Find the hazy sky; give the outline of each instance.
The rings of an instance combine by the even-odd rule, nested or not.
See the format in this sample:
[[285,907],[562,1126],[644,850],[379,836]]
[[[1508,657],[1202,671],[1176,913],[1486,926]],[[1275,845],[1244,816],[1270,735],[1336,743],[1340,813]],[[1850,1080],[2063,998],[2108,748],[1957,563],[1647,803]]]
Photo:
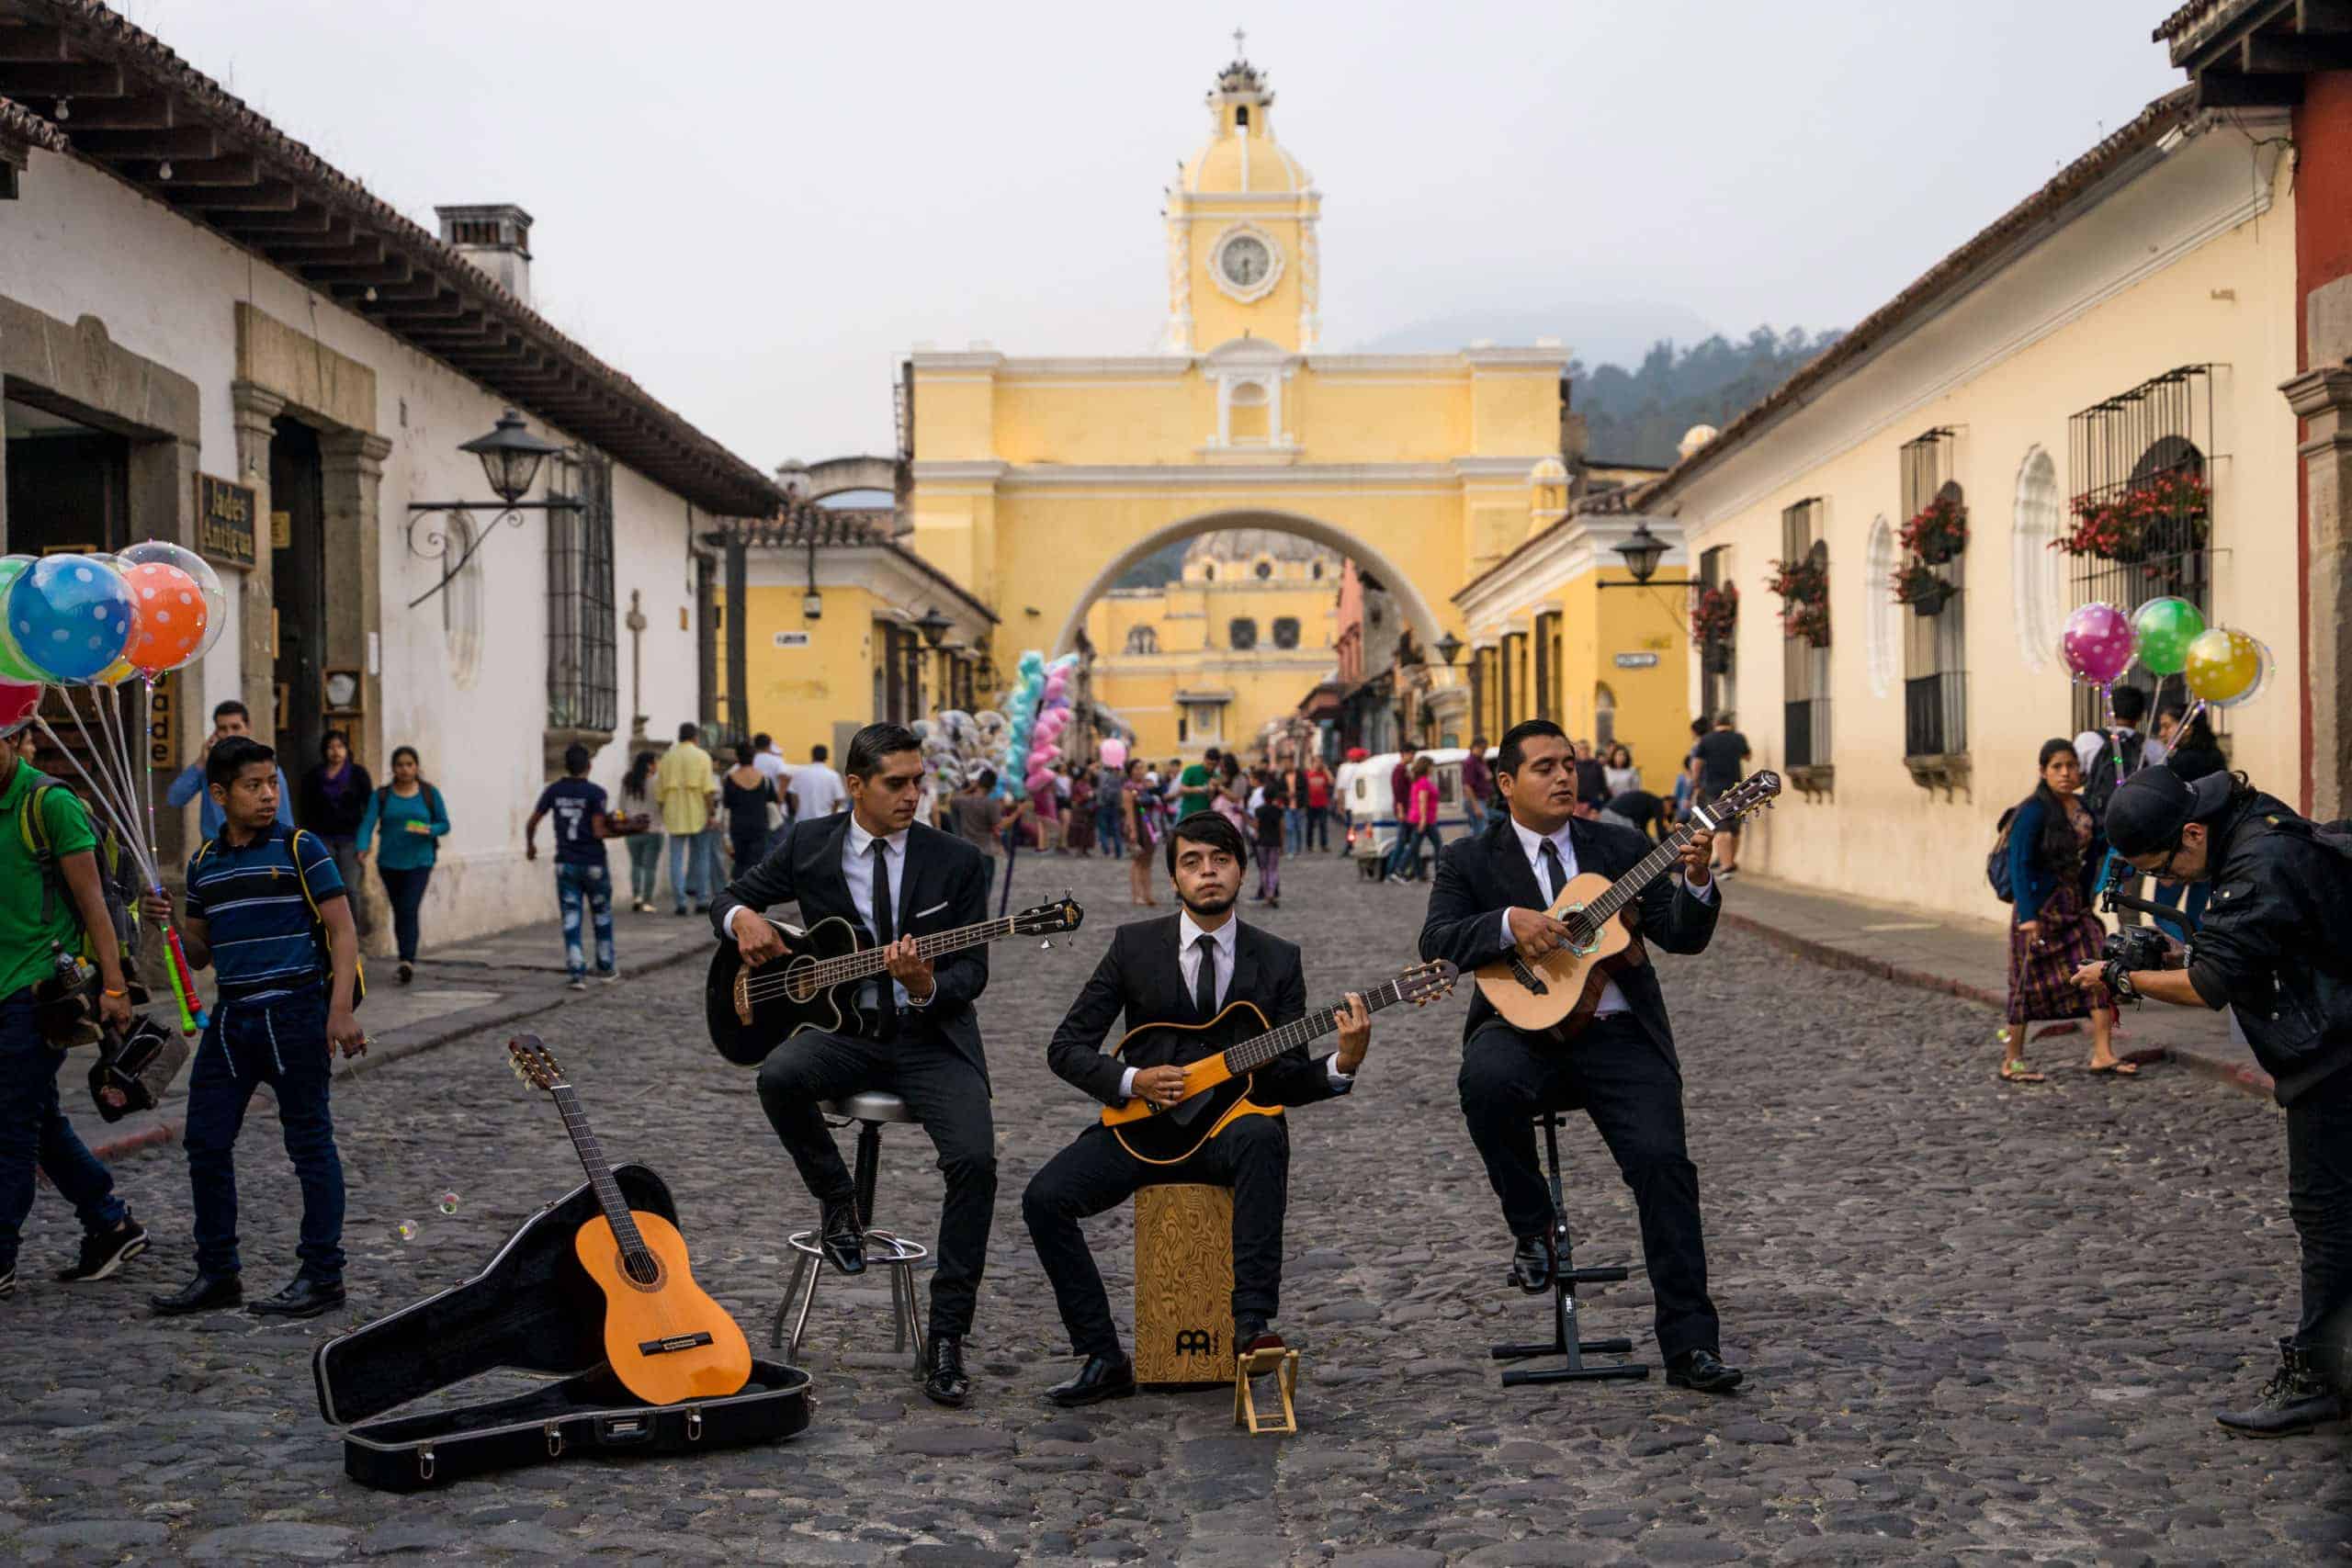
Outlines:
[[753,463],[890,449],[893,363],[917,341],[956,348],[980,338],[1009,353],[1138,353],[1155,346],[1165,302],[1159,190],[1206,134],[1202,98],[1244,24],[1250,57],[1272,75],[1274,131],[1324,191],[1325,342],[1344,350],[1438,321],[1491,321],[1482,336],[1559,335],[1589,362],[1629,357],[1653,334],[1850,324],[2181,78],[2147,35],[2172,0],[1554,0],[1540,6],[1363,0],[1204,7],[1150,4],[809,4],[800,0],[116,0],[136,22],[428,228],[434,203],[514,200],[536,215],[534,284],[541,311]]

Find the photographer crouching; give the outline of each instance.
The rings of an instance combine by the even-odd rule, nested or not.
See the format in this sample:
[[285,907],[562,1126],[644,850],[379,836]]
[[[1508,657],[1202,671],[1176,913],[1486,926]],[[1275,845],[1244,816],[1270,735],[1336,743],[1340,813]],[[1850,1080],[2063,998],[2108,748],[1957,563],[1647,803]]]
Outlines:
[[2293,1337],[2280,1340],[2281,1364],[2252,1408],[2217,1414],[2222,1427],[2242,1436],[2281,1437],[2303,1434],[2347,1416],[2346,1324],[2352,1315],[2352,840],[2341,824],[2319,826],[2252,786],[2243,774],[2218,773],[2189,782],[2165,766],[2136,773],[2118,788],[2106,814],[2107,837],[2118,856],[2161,881],[2212,884],[2204,923],[2183,949],[2184,967],[2168,967],[2170,947],[2147,928],[2129,928],[2103,962],[2078,968],[2076,983],[2127,1001],[2147,998],[2177,1006],[2230,1007],[2287,1111],[2290,1208],[2301,1247],[2301,1314]]

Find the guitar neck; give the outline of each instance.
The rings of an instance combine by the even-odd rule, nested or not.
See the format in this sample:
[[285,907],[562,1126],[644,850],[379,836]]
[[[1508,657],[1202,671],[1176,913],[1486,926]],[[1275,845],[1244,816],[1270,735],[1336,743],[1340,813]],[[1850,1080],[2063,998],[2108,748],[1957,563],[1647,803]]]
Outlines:
[[1675,829],[1638,863],[1612,882],[1608,890],[1585,907],[1583,914],[1596,929],[1633,901],[1652,882],[1670,869],[1702,825],[1687,824]]
[[[1224,1053],[1224,1063],[1228,1072],[1236,1077],[1269,1064],[1283,1053],[1337,1031],[1345,1016],[1344,1004],[1327,1006],[1269,1032],[1243,1042]],[[1376,1012],[1403,999],[1397,980],[1393,979],[1362,992],[1368,1011]]]
[[560,1082],[550,1091],[597,1196],[600,1206],[625,1254],[632,1255],[643,1251],[644,1244],[600,1145],[571,1086]]
[[[926,960],[1019,934],[1015,917],[1008,917],[915,938],[917,955]],[[865,948],[821,964],[819,983],[827,986],[866,978],[885,973],[888,965],[880,948]]]

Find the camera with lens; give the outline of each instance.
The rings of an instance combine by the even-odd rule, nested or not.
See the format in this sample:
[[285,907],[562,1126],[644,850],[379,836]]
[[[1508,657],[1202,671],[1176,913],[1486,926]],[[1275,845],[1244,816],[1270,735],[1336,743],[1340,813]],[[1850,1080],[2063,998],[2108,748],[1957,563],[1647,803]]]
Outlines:
[[2170,943],[2163,932],[2154,926],[2126,926],[2105,937],[2101,951],[2102,959],[2120,964],[2126,972],[2142,972],[2162,970],[2169,965]]

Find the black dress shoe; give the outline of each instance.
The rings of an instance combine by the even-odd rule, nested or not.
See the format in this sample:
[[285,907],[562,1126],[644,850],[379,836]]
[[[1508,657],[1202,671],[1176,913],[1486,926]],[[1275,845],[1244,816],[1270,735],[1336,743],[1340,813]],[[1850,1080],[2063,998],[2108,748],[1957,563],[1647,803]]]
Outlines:
[[866,1265],[864,1232],[854,1198],[823,1203],[820,1225],[820,1244],[826,1258],[840,1274],[861,1275]]
[[343,1304],[345,1300],[345,1291],[340,1280],[321,1280],[299,1275],[293,1281],[275,1295],[252,1303],[248,1309],[253,1315],[286,1319],[302,1319],[317,1316]]
[[240,1275],[209,1277],[199,1274],[175,1292],[164,1295],[151,1296],[150,1302],[153,1314],[159,1316],[176,1316],[238,1305],[243,1300]]
[[926,1373],[922,1385],[922,1393],[935,1404],[959,1408],[968,1401],[969,1381],[964,1366],[960,1337],[933,1334],[926,1346]]
[[1046,1391],[1048,1401],[1060,1407],[1074,1408],[1111,1399],[1132,1396],[1137,1392],[1131,1360],[1123,1353],[1109,1355],[1090,1355],[1074,1377]]
[[1551,1289],[1556,1266],[1556,1257],[1551,1234],[1547,1232],[1517,1237],[1508,1280],[1531,1295]]
[[1668,1363],[1668,1385],[1712,1393],[1725,1394],[1735,1392],[1744,1382],[1744,1372],[1723,1362],[1715,1352],[1704,1348],[1683,1353]]
[[2217,1421],[2234,1435],[2259,1438],[2278,1438],[2301,1435],[2346,1419],[2352,1405],[2330,1385],[2311,1351],[2296,1348],[2290,1340],[2280,1339],[2281,1368],[2262,1388],[2256,1404],[2245,1410],[2217,1413]]

